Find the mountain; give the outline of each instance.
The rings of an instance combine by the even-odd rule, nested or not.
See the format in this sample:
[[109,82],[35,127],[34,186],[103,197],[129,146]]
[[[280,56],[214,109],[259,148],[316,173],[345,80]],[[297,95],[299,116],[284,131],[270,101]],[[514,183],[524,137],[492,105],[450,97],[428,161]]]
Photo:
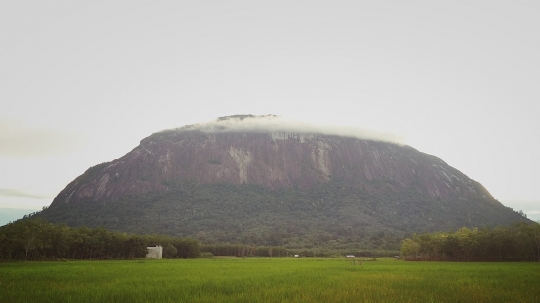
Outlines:
[[65,222],[73,226],[103,226],[115,230],[143,233],[163,233],[178,236],[193,236],[204,242],[237,242],[295,247],[319,245],[351,245],[355,243],[364,247],[394,248],[400,238],[411,233],[510,223],[524,218],[494,199],[482,185],[436,157],[422,153],[409,146],[380,140],[376,134],[332,131],[287,122],[275,116],[247,116],[224,117],[210,123],[192,125],[156,133],[142,140],[139,145],[121,158],[91,167],[62,190],[49,207],[36,215],[54,222]]

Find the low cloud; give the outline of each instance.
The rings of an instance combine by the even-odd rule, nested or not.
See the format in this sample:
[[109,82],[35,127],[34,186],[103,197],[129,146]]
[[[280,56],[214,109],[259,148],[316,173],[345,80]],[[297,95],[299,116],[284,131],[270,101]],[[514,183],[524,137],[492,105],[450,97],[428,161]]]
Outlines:
[[0,142],[3,142],[0,146],[0,156],[30,157],[41,156],[48,156],[61,155],[76,149],[81,141],[80,136],[69,131],[49,128],[45,127],[39,127],[27,125],[18,121],[6,119],[0,119]]
[[187,126],[179,129],[191,129],[198,130],[209,133],[230,132],[262,132],[260,133],[276,132],[333,135],[337,136],[388,142],[403,144],[404,139],[393,134],[352,127],[329,125],[321,125],[292,120],[277,116],[271,115],[263,116],[241,115],[233,116],[223,117],[213,121]]
[[36,199],[44,199],[51,198],[50,196],[44,195],[38,195],[15,189],[12,189],[0,188],[0,196],[9,197],[25,198]]

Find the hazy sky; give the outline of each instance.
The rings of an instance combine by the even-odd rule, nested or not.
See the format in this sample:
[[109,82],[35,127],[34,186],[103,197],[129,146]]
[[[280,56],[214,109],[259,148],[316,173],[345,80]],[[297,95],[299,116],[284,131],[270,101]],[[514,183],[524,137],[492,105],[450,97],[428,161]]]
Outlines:
[[66,185],[90,166],[121,157],[139,144],[140,140],[154,132],[235,114],[273,114],[306,122],[390,133],[417,149],[440,158],[482,184],[502,203],[540,219],[540,118],[540,1],[159,1],[19,1],[0,1],[0,207],[37,209],[48,204]]

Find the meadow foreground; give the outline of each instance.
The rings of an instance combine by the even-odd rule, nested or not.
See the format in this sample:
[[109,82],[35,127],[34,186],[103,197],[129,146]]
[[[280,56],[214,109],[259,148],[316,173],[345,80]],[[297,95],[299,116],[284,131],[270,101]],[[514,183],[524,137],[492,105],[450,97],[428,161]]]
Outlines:
[[0,263],[0,302],[320,302],[540,302],[540,263],[505,263],[409,262],[390,259],[382,259],[375,261],[354,262],[347,259],[283,258],[216,258],[204,259],[105,261],[31,262]]

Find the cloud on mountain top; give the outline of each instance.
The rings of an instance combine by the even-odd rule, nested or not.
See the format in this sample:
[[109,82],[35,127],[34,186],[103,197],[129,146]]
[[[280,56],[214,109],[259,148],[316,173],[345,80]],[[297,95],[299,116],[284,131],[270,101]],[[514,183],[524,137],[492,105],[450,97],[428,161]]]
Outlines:
[[291,133],[314,134],[333,135],[337,136],[388,142],[403,144],[403,139],[393,134],[364,129],[353,127],[330,125],[322,125],[293,120],[273,115],[260,116],[244,115],[235,115],[237,116],[222,117],[213,121],[187,126],[180,129],[187,129],[198,130],[209,133],[230,132],[250,132],[267,133],[282,132]]

